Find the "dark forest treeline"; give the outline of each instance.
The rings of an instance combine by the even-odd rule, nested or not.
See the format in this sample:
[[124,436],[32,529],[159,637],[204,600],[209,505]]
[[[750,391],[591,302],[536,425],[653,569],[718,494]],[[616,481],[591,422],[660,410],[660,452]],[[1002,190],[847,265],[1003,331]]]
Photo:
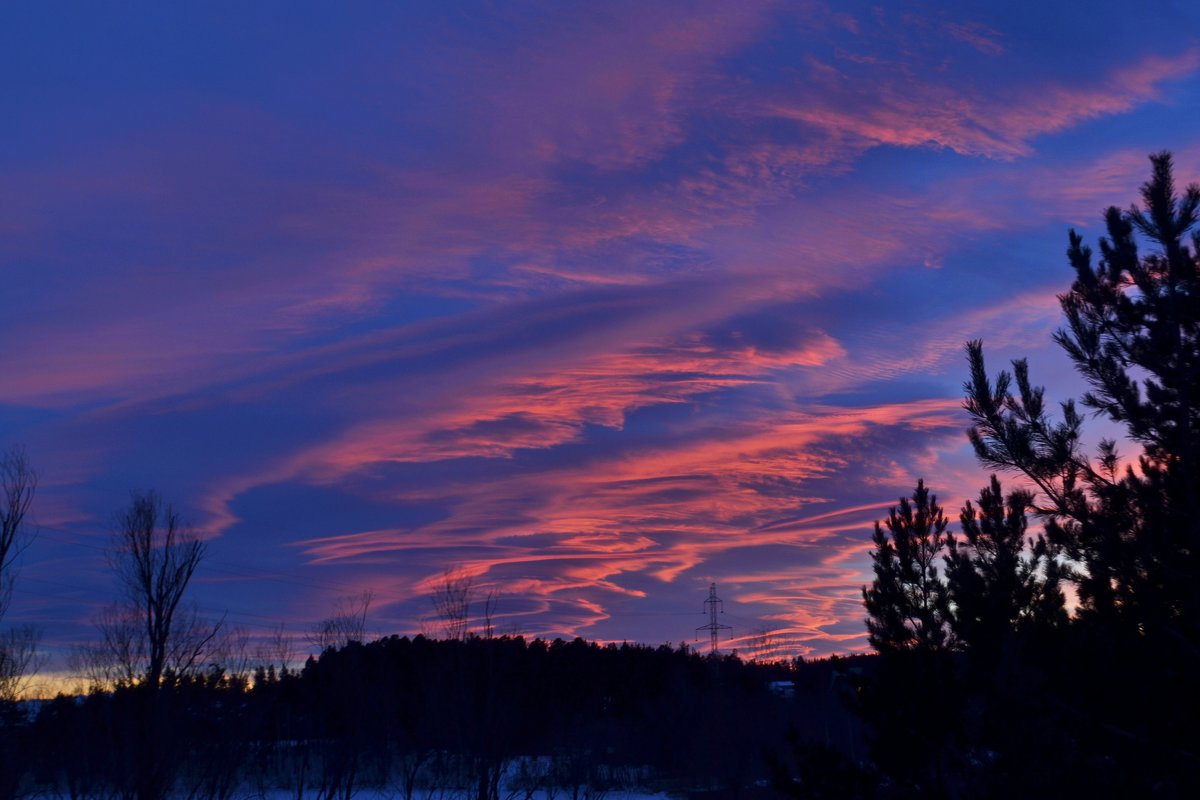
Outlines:
[[49,701],[31,721],[10,718],[5,728],[5,797],[50,793],[72,798],[105,797],[156,800],[167,795],[215,800],[283,789],[297,797],[346,798],[368,786],[405,799],[420,791],[487,800],[544,792],[593,797],[618,788],[711,789],[726,797],[769,779],[768,758],[780,750],[797,702],[771,691],[771,681],[793,679],[795,666],[744,662],[735,657],[702,656],[684,647],[600,646],[579,640],[547,642],[516,637],[437,639],[393,637],[328,650],[295,672],[259,671],[251,683],[228,678],[221,671],[167,679],[156,689],[147,683]]

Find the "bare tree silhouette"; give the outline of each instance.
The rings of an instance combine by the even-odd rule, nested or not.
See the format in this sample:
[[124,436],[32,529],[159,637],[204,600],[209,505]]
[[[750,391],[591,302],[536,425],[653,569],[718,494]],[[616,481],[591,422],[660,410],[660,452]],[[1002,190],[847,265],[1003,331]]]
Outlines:
[[37,474],[32,468],[23,449],[15,447],[0,455],[0,620],[4,617],[10,602],[13,582],[15,578],[15,561],[28,542],[29,534],[25,523],[37,487]]
[[308,642],[321,651],[331,648],[339,649],[352,641],[363,642],[366,628],[366,619],[370,606],[374,599],[374,593],[368,590],[357,597],[341,597],[334,603],[332,615],[320,621],[308,631]]
[[[0,455],[0,622],[4,617],[10,604],[16,569],[16,559],[28,544],[31,536],[26,523],[37,485],[37,475],[30,465],[24,449],[14,447]],[[39,631],[34,626],[24,625],[0,633],[0,700],[15,700],[22,692],[28,679],[36,670],[38,663],[37,648],[40,638]]]
[[294,637],[287,632],[286,625],[281,622],[274,627],[268,635],[265,640],[261,641],[255,649],[255,658],[257,665],[265,669],[273,669],[277,667],[279,674],[286,673],[295,657],[295,648]]
[[188,586],[206,551],[206,545],[184,526],[177,511],[155,492],[134,493],[128,507],[117,514],[110,560],[120,585],[123,602],[99,620],[102,638],[100,655],[106,656],[115,668],[108,671],[126,680],[144,682],[153,687],[159,686],[167,672],[180,676],[204,665],[223,623],[203,620],[195,607],[182,603]]
[[446,568],[441,581],[435,587],[433,599],[435,611],[442,624],[444,638],[456,640],[466,639],[469,628],[473,581],[472,576],[460,568]]

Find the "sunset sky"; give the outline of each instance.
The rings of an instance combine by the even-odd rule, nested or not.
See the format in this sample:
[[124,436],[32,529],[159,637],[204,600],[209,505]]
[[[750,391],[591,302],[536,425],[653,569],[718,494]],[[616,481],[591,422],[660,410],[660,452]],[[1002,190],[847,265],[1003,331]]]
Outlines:
[[299,637],[342,597],[373,591],[368,627],[374,634],[437,632],[430,591],[449,568],[471,575],[480,593],[495,592],[498,632],[655,643],[694,641],[709,583],[716,581],[738,647],[768,631],[776,653],[817,655],[866,649],[860,588],[868,579],[871,523],[923,476],[952,513],[988,479],[966,445],[963,341],[983,337],[993,369],[1023,355],[1055,399],[1080,388],[1050,339],[1071,274],[1064,255],[1070,226],[1094,243],[1106,205],[1129,206],[1149,174],[1148,153],[1173,150],[1180,182],[1200,179],[1200,5],[1181,1],[1129,3],[235,3],[7,4],[0,12],[0,337],[0,449],[22,444],[39,474],[35,528],[6,622],[39,625],[53,673],[117,592],[105,555],[115,514],[135,490],[153,488],[175,503],[210,547],[192,589],[201,610],[261,636],[279,621]]

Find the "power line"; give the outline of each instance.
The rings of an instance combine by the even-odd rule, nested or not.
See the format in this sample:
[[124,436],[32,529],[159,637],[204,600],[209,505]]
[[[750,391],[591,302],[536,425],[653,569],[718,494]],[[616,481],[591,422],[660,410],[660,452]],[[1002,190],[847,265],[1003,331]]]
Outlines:
[[716,594],[716,582],[710,584],[709,596],[704,602],[705,608],[710,617],[710,621],[707,625],[699,626],[696,631],[707,630],[710,634],[710,653],[717,653],[719,646],[719,631],[724,630],[732,630],[731,626],[721,624],[718,619],[718,613],[724,614],[723,602]]

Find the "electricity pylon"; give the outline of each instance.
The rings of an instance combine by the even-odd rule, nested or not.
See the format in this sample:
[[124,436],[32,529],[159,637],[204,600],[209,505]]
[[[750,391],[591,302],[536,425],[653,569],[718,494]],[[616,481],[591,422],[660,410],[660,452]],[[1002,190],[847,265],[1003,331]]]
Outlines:
[[710,653],[718,652],[719,639],[719,631],[724,630],[732,630],[731,626],[718,623],[718,613],[723,613],[723,603],[716,593],[716,587],[715,582],[710,584],[709,596],[704,602],[705,610],[709,615],[710,621],[707,625],[699,626],[696,631],[707,630],[710,634]]

